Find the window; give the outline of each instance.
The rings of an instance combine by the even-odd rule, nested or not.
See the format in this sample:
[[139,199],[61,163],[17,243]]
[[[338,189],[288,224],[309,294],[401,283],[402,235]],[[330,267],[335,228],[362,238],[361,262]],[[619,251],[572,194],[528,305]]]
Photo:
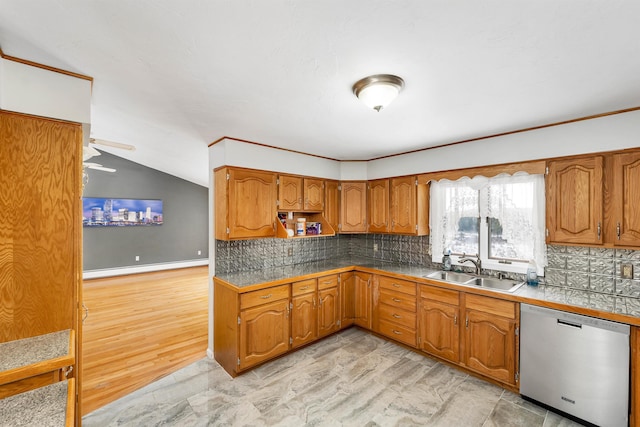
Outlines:
[[538,267],[538,273],[543,274],[546,258],[544,229],[545,214],[544,175],[531,175],[524,173],[519,173],[512,176],[505,175],[489,178],[479,176],[472,179],[464,178],[457,181],[443,180],[431,183],[431,216],[430,221],[432,240],[432,256],[434,262],[440,262],[445,249],[451,249],[453,264],[459,264],[457,260],[464,255],[471,256],[479,255],[484,268],[521,273],[526,272],[529,260],[534,259]]

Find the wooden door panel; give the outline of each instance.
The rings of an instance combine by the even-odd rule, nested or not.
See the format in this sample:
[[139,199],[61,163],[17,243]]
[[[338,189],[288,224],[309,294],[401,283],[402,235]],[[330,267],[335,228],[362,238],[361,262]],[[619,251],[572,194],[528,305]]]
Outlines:
[[612,221],[615,229],[612,240],[614,244],[628,246],[640,246],[640,209],[637,207],[640,200],[640,153],[626,153],[614,155],[613,164],[613,179],[612,197],[614,209]]
[[324,216],[327,221],[336,232],[339,232],[340,214],[340,200],[339,181],[331,181],[327,180],[325,183],[325,193]]
[[304,178],[304,209],[310,211],[322,211],[324,207],[324,180]]
[[229,169],[229,238],[260,237],[269,237],[275,235],[276,199],[276,182],[274,173],[254,171]]
[[421,305],[420,316],[420,322],[421,350],[457,363],[460,359],[459,342],[460,342],[459,321],[459,311],[458,307],[453,306],[434,301],[427,300],[423,300]]
[[344,328],[350,325],[352,325],[355,319],[355,272],[340,273],[340,309],[341,327]]
[[292,298],[291,328],[292,348],[300,346],[313,341],[318,338],[318,331],[317,322],[318,318],[317,309],[316,292],[310,294],[306,294]]
[[293,211],[302,209],[303,181],[301,177],[297,177],[285,175],[279,175],[278,197],[279,203],[278,209],[283,210],[289,210]]
[[403,234],[416,234],[416,178],[410,176],[391,179],[391,232]]
[[240,369],[244,369],[289,351],[289,300],[287,299],[244,310],[240,314],[241,321],[240,328]]
[[508,384],[515,384],[515,357],[516,353],[515,336],[515,321],[498,317],[492,315],[471,310],[467,310],[466,315],[465,354],[465,364],[469,368]]
[[355,316],[354,323],[368,329],[372,329],[372,304],[371,281],[371,275],[365,273],[355,272],[355,308],[354,312]]
[[603,208],[603,156],[596,156],[590,158],[553,161],[549,162],[549,174],[547,178],[547,226],[549,234],[548,242],[602,244]]
[[366,182],[343,182],[341,194],[341,223],[340,232],[367,232],[367,220],[366,215],[367,205]]
[[376,180],[368,182],[368,206],[369,232],[376,233],[385,232],[389,231],[389,179],[384,179],[382,180]]
[[340,304],[338,298],[339,295],[337,287],[333,288],[323,289],[318,292],[319,307],[318,316],[318,335],[321,337],[338,330],[340,326],[339,324],[340,316]]

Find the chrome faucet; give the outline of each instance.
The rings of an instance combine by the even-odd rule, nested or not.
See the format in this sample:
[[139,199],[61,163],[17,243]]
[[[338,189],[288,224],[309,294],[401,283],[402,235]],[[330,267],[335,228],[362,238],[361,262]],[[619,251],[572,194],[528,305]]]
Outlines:
[[475,273],[476,275],[480,275],[482,266],[481,265],[481,261],[478,254],[475,255],[476,259],[466,257],[465,258],[463,253],[463,257],[458,260],[459,263],[463,263],[467,261],[469,261],[473,263],[475,267]]

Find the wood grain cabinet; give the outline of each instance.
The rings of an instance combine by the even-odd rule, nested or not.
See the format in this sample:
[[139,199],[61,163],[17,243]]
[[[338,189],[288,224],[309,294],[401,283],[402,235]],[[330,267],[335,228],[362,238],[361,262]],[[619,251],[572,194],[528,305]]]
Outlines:
[[277,356],[285,353],[289,350],[290,332],[290,319],[289,284],[276,287],[269,288],[240,295],[239,338],[239,358],[238,365],[240,369],[245,369]]
[[224,167],[215,171],[215,239],[224,240],[265,237],[275,237],[276,205],[276,177],[275,173],[239,168]]
[[339,230],[340,216],[340,185],[339,181],[331,180],[326,180],[324,184],[325,185],[324,198],[324,216],[331,227],[335,230]]
[[366,189],[367,183],[364,181],[350,181],[341,183],[340,219],[339,233],[365,233],[367,230],[367,193]]
[[324,207],[324,180],[320,179],[287,175],[278,175],[278,210],[285,211],[322,211]]
[[417,324],[416,283],[385,276],[375,276],[375,314],[374,331],[416,348],[417,342]]
[[602,244],[603,210],[603,181],[604,159],[601,155],[587,158],[573,159],[565,159],[547,162],[548,171],[546,182],[547,216],[547,242],[552,243]]
[[368,227],[368,231],[372,233],[385,233],[389,231],[389,201],[389,179],[381,179],[377,180],[369,181],[367,185],[368,189],[368,219],[369,223]]
[[318,319],[319,315],[318,308],[317,279],[309,279],[304,281],[294,282],[291,287],[292,294],[291,303],[291,343],[292,349],[314,341],[318,338]]
[[356,276],[354,270],[339,274],[340,298],[340,322],[341,328],[345,328],[354,324],[355,320],[355,284]]
[[548,161],[547,165],[548,171],[546,179],[547,214],[547,243],[553,243],[638,248],[640,244],[640,216],[636,207],[640,198],[640,150]]
[[355,306],[354,313],[354,323],[357,325],[367,329],[372,329],[372,288],[371,284],[372,280],[372,274],[360,272],[355,272],[354,293],[355,293],[354,302]]
[[420,332],[418,345],[421,350],[455,363],[460,362],[460,319],[459,292],[431,286],[421,285],[420,290],[419,318]]
[[608,240],[616,246],[640,247],[640,210],[638,206],[640,202],[640,152],[630,152],[612,155],[612,164],[610,173],[612,180],[612,185],[608,201],[605,205],[605,221],[607,221]]
[[340,319],[339,280],[339,276],[336,274],[318,278],[318,299],[319,303],[318,316],[318,337],[323,337],[339,330],[341,324]]
[[507,384],[515,386],[518,382],[516,377],[518,356],[517,351],[517,335],[519,331],[519,312],[517,303],[493,298],[467,294],[465,300],[464,365],[468,368],[486,376]]

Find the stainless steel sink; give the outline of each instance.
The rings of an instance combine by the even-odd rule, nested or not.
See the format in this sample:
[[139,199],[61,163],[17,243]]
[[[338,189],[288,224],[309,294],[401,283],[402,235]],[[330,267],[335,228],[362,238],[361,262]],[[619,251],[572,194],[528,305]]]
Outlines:
[[468,274],[455,272],[451,271],[437,271],[430,274],[425,277],[443,281],[457,283],[462,284],[474,278],[474,276]]
[[513,292],[521,287],[525,283],[507,279],[500,279],[488,277],[476,277],[462,284],[467,285],[482,287],[509,292]]

